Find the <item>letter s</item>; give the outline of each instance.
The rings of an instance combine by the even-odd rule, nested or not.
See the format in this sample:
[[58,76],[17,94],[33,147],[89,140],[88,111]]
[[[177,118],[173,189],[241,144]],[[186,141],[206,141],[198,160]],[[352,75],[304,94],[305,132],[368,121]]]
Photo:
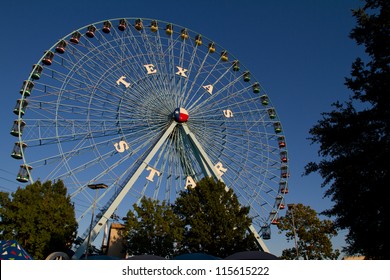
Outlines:
[[120,143],[115,143],[114,146],[117,152],[122,153],[126,150],[130,149],[129,148],[129,145],[126,143],[128,142],[126,142],[122,140],[123,141],[118,142]]

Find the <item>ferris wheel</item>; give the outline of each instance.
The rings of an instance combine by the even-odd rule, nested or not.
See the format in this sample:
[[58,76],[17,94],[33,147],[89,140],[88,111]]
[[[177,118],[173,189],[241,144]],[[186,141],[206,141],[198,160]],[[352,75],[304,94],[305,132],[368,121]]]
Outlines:
[[[76,258],[85,251],[87,236],[93,241],[112,216],[123,215],[144,196],[173,202],[180,191],[196,187],[196,182],[207,175],[222,181],[235,192],[241,204],[250,207],[250,217],[254,220],[251,229],[263,250],[268,250],[262,239],[270,239],[270,225],[277,223],[278,213],[284,206],[284,197],[288,192],[288,161],[286,141],[278,115],[263,87],[234,56],[211,40],[189,29],[171,23],[149,19],[126,18],[101,21],[81,28],[65,36],[48,49],[33,67],[23,84],[13,112],[17,115],[10,132],[16,139],[11,156],[21,162],[17,178],[18,182],[31,183],[37,178],[41,180],[63,180],[74,203],[82,241],[76,249]],[[95,206],[100,213],[94,216]],[[91,212],[93,220],[90,227]]]

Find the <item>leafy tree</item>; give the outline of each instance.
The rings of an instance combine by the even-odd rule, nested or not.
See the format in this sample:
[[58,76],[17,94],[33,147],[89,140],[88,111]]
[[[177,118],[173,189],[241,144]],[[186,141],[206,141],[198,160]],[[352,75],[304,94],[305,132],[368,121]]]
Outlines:
[[142,198],[140,206],[134,205],[134,211],[129,211],[126,218],[124,234],[125,244],[125,248],[128,253],[134,255],[151,254],[166,257],[166,256],[170,257],[175,254],[177,245],[181,240],[183,236],[183,229],[178,218],[173,212],[172,207],[164,201],[161,203],[146,197]]
[[226,191],[224,182],[216,182],[211,178],[205,178],[197,182],[195,189],[194,187],[182,192],[177,199],[174,207],[175,211],[182,221],[185,228],[181,252],[203,252],[223,258],[235,252],[254,249],[258,249],[255,244],[255,239],[252,233],[247,230],[252,220],[248,217],[249,207],[242,207],[238,201],[237,197],[232,190]]
[[297,246],[292,248],[283,250],[281,258],[286,259],[295,259],[299,258],[320,260],[321,259],[337,259],[340,254],[338,250],[333,251],[331,240],[332,237],[337,235],[333,222],[330,220],[325,220],[321,221],[318,217],[316,212],[311,208],[302,204],[297,204],[293,206],[290,206],[285,216],[279,219],[278,229],[281,231],[286,231],[286,236],[288,241],[296,241]]
[[60,180],[53,183],[49,181],[42,183],[38,181],[23,188],[18,188],[15,193],[12,193],[10,198],[8,193],[0,192],[0,215],[1,219],[0,228],[0,239],[15,239],[36,259],[43,259],[51,253],[55,251],[68,251],[74,239],[77,228],[77,223],[75,217],[74,207],[67,194],[67,190],[62,181]]
[[323,213],[329,216],[334,216],[337,228],[350,230],[346,237],[347,247],[343,250],[350,255],[361,254],[374,259],[390,259],[390,245],[388,230],[390,226],[390,201],[389,174],[390,170],[388,161],[390,157],[390,6],[389,0],[367,0],[364,7],[353,11],[353,15],[357,20],[357,26],[352,30],[350,37],[355,40],[358,45],[364,45],[368,63],[357,57],[352,66],[351,77],[346,79],[346,86],[354,93],[346,103],[335,102],[333,110],[329,113],[323,113],[323,119],[310,129],[312,142],[320,144],[319,153],[321,160],[317,163],[312,162],[307,165],[305,173],[318,172],[324,179],[322,186],[327,188],[325,195],[331,198],[335,205]]

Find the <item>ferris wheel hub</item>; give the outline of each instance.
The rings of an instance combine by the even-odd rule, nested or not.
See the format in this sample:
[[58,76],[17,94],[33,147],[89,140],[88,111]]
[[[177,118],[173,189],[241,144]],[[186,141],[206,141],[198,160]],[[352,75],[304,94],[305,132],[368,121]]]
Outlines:
[[181,123],[187,122],[189,117],[187,110],[181,107],[180,108],[176,108],[174,112],[173,116],[176,122]]

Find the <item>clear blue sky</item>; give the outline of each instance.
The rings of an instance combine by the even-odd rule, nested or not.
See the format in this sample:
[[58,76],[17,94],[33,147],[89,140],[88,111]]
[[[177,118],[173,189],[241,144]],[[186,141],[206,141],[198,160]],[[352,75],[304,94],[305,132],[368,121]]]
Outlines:
[[[283,0],[273,1],[257,0],[223,1],[209,0],[187,1],[131,1],[103,0],[33,1],[20,0],[1,3],[0,16],[2,23],[2,37],[0,47],[1,66],[0,73],[1,88],[0,117],[1,134],[0,141],[0,191],[14,191],[18,185],[15,179],[19,164],[9,156],[15,139],[8,134],[15,116],[12,112],[22,82],[27,78],[33,64],[37,62],[44,51],[52,46],[58,39],[83,26],[106,19],[126,17],[153,18],[177,24],[198,32],[222,45],[241,61],[262,84],[276,108],[283,125],[287,140],[290,163],[291,176],[289,181],[290,191],[286,198],[286,203],[302,203],[310,206],[319,212],[331,206],[331,201],[323,198],[324,190],[320,188],[321,178],[316,175],[301,177],[306,163],[317,160],[317,147],[310,144],[308,131],[321,117],[320,113],[331,109],[330,104],[337,100],[345,101],[350,93],[344,85],[344,77],[349,76],[351,64],[356,57],[363,55],[363,49],[348,38],[348,34],[355,25],[355,20],[351,14],[351,9],[361,6],[363,2],[356,0],[309,0],[295,1]],[[293,243],[286,244],[284,236],[278,235],[275,227],[271,240],[266,243],[272,253],[279,255],[284,247],[292,247]],[[336,247],[343,245],[343,236],[341,235],[333,241]]]

